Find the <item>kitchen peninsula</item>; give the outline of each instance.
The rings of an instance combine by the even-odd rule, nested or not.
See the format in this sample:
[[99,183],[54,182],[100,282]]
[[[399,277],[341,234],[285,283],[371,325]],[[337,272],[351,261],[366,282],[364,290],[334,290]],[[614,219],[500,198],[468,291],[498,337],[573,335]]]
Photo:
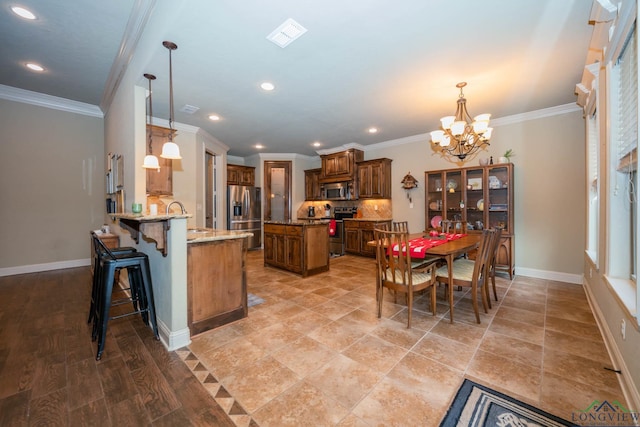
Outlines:
[[304,277],[329,270],[329,221],[291,221],[287,222],[269,221],[264,221],[264,264],[284,269],[299,274]]
[[[190,344],[190,336],[211,328],[247,316],[245,263],[247,239],[252,233],[222,230],[204,229],[187,230],[187,220],[191,214],[146,215],[126,213],[109,215],[114,221],[114,229],[120,236],[122,246],[134,246],[149,256],[151,267],[154,296],[160,339],[170,351]],[[227,292],[229,296],[220,305],[216,292]]]

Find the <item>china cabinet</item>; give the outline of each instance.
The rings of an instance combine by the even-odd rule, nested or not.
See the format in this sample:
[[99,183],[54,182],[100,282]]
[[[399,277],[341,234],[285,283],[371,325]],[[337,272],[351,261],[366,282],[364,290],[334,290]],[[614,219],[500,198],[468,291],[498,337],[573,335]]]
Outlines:
[[514,223],[513,163],[461,168],[425,172],[425,229],[439,229],[441,220],[457,220],[462,221],[464,232],[471,233],[480,233],[484,228],[503,227],[502,236],[497,255],[497,269],[508,272],[511,279],[514,274],[514,242],[515,238]]

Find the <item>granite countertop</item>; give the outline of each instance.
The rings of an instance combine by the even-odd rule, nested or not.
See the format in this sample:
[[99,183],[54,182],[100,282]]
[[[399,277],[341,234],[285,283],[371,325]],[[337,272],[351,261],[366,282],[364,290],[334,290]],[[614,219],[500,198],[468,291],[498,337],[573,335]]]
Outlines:
[[163,221],[170,219],[191,218],[192,214],[184,213],[186,214],[166,214],[152,215],[129,213],[110,213],[108,215],[114,218],[121,219],[125,219],[143,222]]
[[305,226],[319,224],[329,224],[329,219],[316,219],[310,218],[306,219],[302,218],[297,219],[299,220],[279,221],[264,221],[264,224],[286,225],[301,226]]
[[253,233],[244,231],[222,230],[206,228],[187,229],[187,243],[201,243],[211,241],[215,241],[237,239],[249,237],[253,236]]

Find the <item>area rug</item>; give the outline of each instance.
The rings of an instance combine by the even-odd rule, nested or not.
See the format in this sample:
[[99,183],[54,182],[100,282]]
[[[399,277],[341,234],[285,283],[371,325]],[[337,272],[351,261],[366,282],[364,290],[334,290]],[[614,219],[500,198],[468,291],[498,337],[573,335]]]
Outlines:
[[264,299],[254,294],[249,293],[248,296],[248,307],[251,307],[260,304],[264,302]]
[[493,426],[577,426],[576,425],[518,400],[469,380],[465,379],[446,415],[440,425],[442,427],[465,426],[481,426],[486,427]]

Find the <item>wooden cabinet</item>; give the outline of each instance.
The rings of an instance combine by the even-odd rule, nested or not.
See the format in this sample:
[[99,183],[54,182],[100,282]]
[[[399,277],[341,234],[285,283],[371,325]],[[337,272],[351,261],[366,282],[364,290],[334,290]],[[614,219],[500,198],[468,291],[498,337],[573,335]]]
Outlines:
[[247,247],[247,238],[187,243],[187,285],[188,307],[188,324],[191,336],[248,316],[246,275],[245,271]]
[[374,239],[374,228],[377,228],[381,225],[385,225],[390,228],[391,222],[390,220],[382,221],[378,221],[351,219],[344,219],[345,252],[364,256],[375,257],[376,255],[376,248],[367,244]]
[[255,167],[227,164],[227,185],[232,185],[255,186]]
[[342,181],[350,181],[354,179],[356,174],[356,162],[364,160],[364,151],[353,149],[321,156],[322,166],[320,180],[321,183],[337,182]]
[[515,239],[514,228],[514,199],[513,182],[514,176],[513,163],[512,163],[425,172],[425,229],[439,228],[439,220],[461,220],[465,224],[468,233],[480,233],[483,228],[502,227],[503,231],[498,254],[497,269],[508,272],[511,278],[515,273],[514,243]]
[[[146,191],[148,195],[173,195],[173,191],[172,160],[160,157],[164,143],[167,142],[172,131],[167,128],[157,126],[147,125],[147,142],[150,133],[152,137],[152,153],[158,158],[160,170],[150,169],[146,169]],[[147,143],[147,154],[150,154],[149,149]]]
[[357,162],[358,190],[358,199],[370,198],[375,199],[391,199],[391,164],[392,160],[387,158],[381,158],[372,160]]
[[321,169],[312,169],[310,170],[305,170],[305,201],[311,201],[322,200],[321,187],[319,181],[321,173]]
[[329,270],[329,245],[328,222],[323,223],[297,224],[290,225],[270,223],[264,223],[264,264],[280,268],[300,274],[304,277]]

